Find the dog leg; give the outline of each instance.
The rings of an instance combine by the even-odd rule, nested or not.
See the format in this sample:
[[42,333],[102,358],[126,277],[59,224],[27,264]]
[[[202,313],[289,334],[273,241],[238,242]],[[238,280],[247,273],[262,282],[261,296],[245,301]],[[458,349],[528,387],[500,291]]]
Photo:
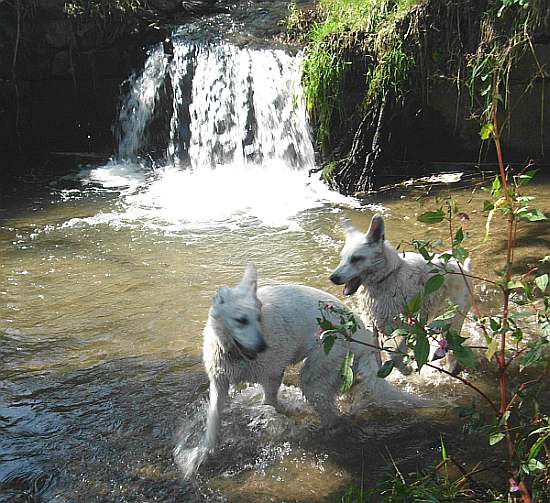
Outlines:
[[339,364],[340,360],[337,356],[338,349],[334,347],[330,355],[325,355],[323,349],[319,348],[314,351],[306,360],[304,365],[300,373],[300,382],[303,393],[306,399],[316,410],[320,417],[323,427],[330,427],[337,423],[340,416],[340,412],[336,404],[336,398],[338,394],[341,379],[339,373],[340,366]]
[[279,406],[278,397],[278,392],[282,382],[283,377],[283,373],[280,374],[268,377],[268,379],[261,383],[264,391],[264,397],[263,404],[272,406],[277,410]]
[[209,402],[209,408],[208,412],[205,438],[207,447],[210,452],[216,447],[218,435],[220,427],[221,417],[228,395],[229,383],[225,381],[223,382],[212,380],[210,381]]
[[398,344],[390,344],[390,346],[394,346],[396,352],[390,353],[390,358],[394,363],[395,367],[404,375],[406,376],[411,374],[413,370],[411,366],[404,363],[404,356],[408,351],[407,342],[404,337],[400,337]]

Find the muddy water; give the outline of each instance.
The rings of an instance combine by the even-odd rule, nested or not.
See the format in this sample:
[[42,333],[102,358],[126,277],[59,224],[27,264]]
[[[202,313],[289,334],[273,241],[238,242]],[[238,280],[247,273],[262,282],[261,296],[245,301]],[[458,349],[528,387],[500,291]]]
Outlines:
[[[37,496],[43,501],[334,501],[348,484],[363,477],[368,484],[382,477],[389,455],[411,467],[434,460],[442,433],[452,450],[464,442],[452,407],[470,399],[461,388],[430,374],[400,387],[434,400],[424,406],[394,403],[388,410],[383,403],[358,405],[350,432],[326,434],[294,385],[296,375],[290,372],[282,395],[289,412],[283,415],[259,404],[261,395],[255,386],[238,391],[225,415],[221,445],[216,455],[202,467],[196,481],[182,482],[170,453],[178,440],[192,443],[200,432],[207,381],[201,365],[201,330],[216,287],[237,283],[247,261],[257,265],[262,282],[287,281],[303,283],[341,294],[327,279],[342,243],[344,218],[365,230],[374,209],[385,212],[388,238],[395,244],[417,238],[443,236],[443,230],[416,222],[415,215],[434,202],[432,195],[418,201],[419,191],[372,199],[378,205],[357,207],[357,202],[326,194],[320,186],[302,185],[308,205],[291,208],[283,186],[277,187],[266,172],[267,184],[255,186],[263,196],[240,211],[203,193],[203,206],[195,213],[210,215],[217,204],[217,218],[159,218],[159,211],[174,212],[174,207],[146,206],[153,191],[175,186],[171,171],[149,175],[134,166],[85,168],[53,181],[27,201],[5,201],[0,224],[0,380],[0,499]],[[471,219],[464,224],[469,233],[475,274],[491,276],[503,254],[502,230],[495,224],[495,239],[483,244],[482,192],[453,188],[451,192]],[[525,225],[518,235],[517,267],[527,268],[550,249],[550,227],[546,223]],[[531,189],[543,209],[550,213],[550,185],[542,180]],[[483,310],[494,309],[496,295],[478,282],[475,287]],[[270,208],[283,217],[274,222],[263,203],[275,189],[286,208]],[[239,201],[247,196],[241,182],[231,188]],[[193,197],[179,184],[181,198]],[[483,383],[483,374],[472,376]]]

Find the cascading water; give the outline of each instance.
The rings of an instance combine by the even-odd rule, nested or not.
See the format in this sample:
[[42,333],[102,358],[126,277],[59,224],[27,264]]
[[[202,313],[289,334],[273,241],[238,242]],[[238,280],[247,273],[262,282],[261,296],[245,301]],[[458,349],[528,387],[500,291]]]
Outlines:
[[[172,231],[184,225],[232,223],[253,218],[271,226],[296,226],[291,219],[301,212],[331,202],[350,204],[355,202],[332,192],[320,181],[309,177],[309,170],[314,167],[314,153],[300,86],[300,57],[290,55],[281,50],[241,48],[226,42],[206,43],[185,40],[174,36],[174,56],[165,55],[160,46],[152,49],[141,75],[129,79],[129,91],[123,99],[117,129],[120,139],[117,159],[105,167],[90,171],[87,176],[90,181],[104,184],[117,177],[111,185],[130,186],[123,198],[124,211],[109,216],[118,220],[169,225]],[[152,153],[157,159],[155,172],[144,166],[142,159]]]

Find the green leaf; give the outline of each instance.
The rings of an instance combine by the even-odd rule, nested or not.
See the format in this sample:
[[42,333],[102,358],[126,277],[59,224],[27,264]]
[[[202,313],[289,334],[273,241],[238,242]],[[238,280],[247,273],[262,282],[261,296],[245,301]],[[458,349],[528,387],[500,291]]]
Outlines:
[[530,473],[537,471],[541,471],[545,468],[544,464],[539,461],[535,459],[530,459],[527,464],[527,467]]
[[429,353],[430,348],[428,339],[426,334],[423,330],[419,328],[418,330],[415,330],[416,342],[415,340],[414,353],[415,359],[417,363],[419,372],[422,367],[428,361]]
[[523,221],[533,222],[547,220],[547,217],[539,210],[535,208],[525,209],[527,208],[523,208],[517,211],[517,217]]
[[483,211],[489,211],[494,209],[494,205],[491,201],[485,200],[483,203]]
[[548,439],[549,435],[548,433],[545,435],[543,435],[537,439],[537,441],[532,445],[528,455],[528,459],[530,460],[536,458],[545,442]]
[[472,350],[468,347],[460,346],[453,350],[452,350],[454,355],[456,359],[463,367],[473,369],[476,365],[476,359],[474,354]]
[[353,382],[353,370],[354,354],[349,350],[342,363],[341,367],[340,372],[342,378],[342,382],[340,388],[340,393],[345,393],[351,389]]
[[525,284],[519,281],[509,281],[507,284],[507,288],[510,290],[520,288],[524,289]]
[[493,197],[497,197],[500,196],[501,188],[501,181],[499,177],[500,176],[496,176],[493,181],[492,186],[492,192]]
[[407,312],[412,314],[416,314],[420,309],[422,304],[422,291],[419,291],[407,305]]
[[494,355],[498,349],[498,338],[494,337],[495,338],[492,338],[488,344],[488,348],[485,355],[488,361],[491,361]]
[[319,327],[324,331],[330,330],[334,328],[333,324],[328,320],[323,318],[324,319],[321,319],[317,318]]
[[453,242],[453,246],[457,246],[461,244],[464,239],[464,235],[462,227],[458,227],[460,228],[456,231],[455,237]]
[[438,274],[438,275],[431,276],[426,283],[424,289],[424,294],[427,295],[436,291],[441,288],[444,282],[444,278],[442,275]]
[[439,223],[444,220],[445,214],[441,208],[435,211],[429,211],[419,215],[417,219],[421,222],[429,224]]
[[323,346],[324,352],[328,355],[334,345],[334,344],[336,340],[336,336],[332,335],[328,335],[324,337],[322,342]]
[[391,337],[407,337],[409,334],[409,330],[401,328],[397,328],[399,329],[395,329],[391,334]]
[[501,323],[499,319],[491,318],[490,319],[490,326],[492,331],[495,332],[501,329]]
[[497,444],[502,440],[503,440],[505,436],[503,433],[499,432],[493,432],[489,437],[489,445],[492,446]]
[[523,174],[516,177],[519,181],[517,186],[523,186],[529,184],[532,180],[534,176],[537,172],[538,170],[534,169],[536,170],[530,170]]
[[522,360],[520,366],[520,372],[522,372],[525,368],[529,367],[541,359],[542,350],[544,345],[548,344],[548,342],[543,336],[535,341],[529,344],[530,349]]
[[549,280],[548,274],[544,274],[535,278],[535,283],[536,285],[542,293],[544,293],[548,284]]
[[468,251],[462,247],[461,246],[457,246],[452,250],[452,254],[455,259],[462,263],[464,263],[464,262],[468,256]]
[[392,371],[394,367],[394,361],[392,360],[388,360],[380,367],[377,373],[377,377],[382,378],[386,378]]
[[[480,132],[480,136],[482,140],[486,140],[490,137],[494,130],[493,124],[491,123],[485,123],[481,128]],[[489,85],[489,89],[490,91],[490,87]]]
[[441,451],[442,459],[443,461],[447,461],[449,458],[447,452],[446,447],[443,441],[443,438],[441,438]]

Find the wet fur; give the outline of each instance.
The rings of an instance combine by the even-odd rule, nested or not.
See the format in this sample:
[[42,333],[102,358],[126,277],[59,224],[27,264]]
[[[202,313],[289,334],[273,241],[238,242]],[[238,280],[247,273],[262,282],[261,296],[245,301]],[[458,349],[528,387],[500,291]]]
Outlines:
[[[210,383],[210,392],[206,431],[203,443],[195,451],[184,471],[191,473],[216,446],[220,429],[222,413],[228,398],[229,386],[243,382],[259,383],[264,389],[264,404],[278,406],[277,394],[286,368],[290,365],[305,361],[300,374],[300,385],[305,397],[318,413],[323,424],[331,425],[340,417],[336,401],[341,383],[340,366],[348,350],[348,343],[338,340],[327,356],[324,351],[318,336],[319,301],[324,301],[343,308],[337,298],[325,292],[305,286],[286,284],[262,287],[256,291],[255,270],[252,274],[249,269],[240,285],[235,288],[227,289],[215,297],[204,331],[203,359]],[[236,311],[241,317],[243,304],[249,316],[259,320],[259,329],[267,347],[252,359],[246,358],[233,343],[234,336],[226,320]],[[380,360],[379,351],[352,342],[351,349],[355,356],[354,373],[368,387],[383,386],[384,381],[376,377]],[[353,338],[374,344],[373,334],[361,325]],[[220,300],[226,309],[220,314]],[[257,305],[257,313],[250,309],[252,305]],[[249,351],[254,352],[255,348],[250,346]],[[245,340],[241,337],[240,345]]]
[[[440,289],[423,298],[422,314],[430,320],[446,311],[449,300],[460,308],[452,323],[452,327],[459,333],[471,305],[471,280],[462,275],[459,264],[452,259],[445,267],[444,261],[437,256],[429,264],[421,254],[411,252],[399,253],[385,240],[383,218],[379,215],[374,215],[369,230],[365,235],[353,229],[349,230],[345,245],[342,251],[340,263],[331,276],[331,280],[337,284],[346,284],[345,291],[349,282],[354,282],[353,278],[359,278],[362,288],[358,295],[359,305],[364,316],[375,326],[379,333],[389,334],[401,325],[399,317],[403,312],[405,307],[424,286],[437,267],[458,274],[444,274],[444,283]],[[403,365],[403,358],[394,354],[392,358],[403,373],[407,373],[411,370]],[[447,368],[451,371],[456,371],[456,362],[448,356]],[[471,270],[471,261],[467,259],[462,269],[467,275]],[[399,346],[400,351],[406,349],[403,340]]]

